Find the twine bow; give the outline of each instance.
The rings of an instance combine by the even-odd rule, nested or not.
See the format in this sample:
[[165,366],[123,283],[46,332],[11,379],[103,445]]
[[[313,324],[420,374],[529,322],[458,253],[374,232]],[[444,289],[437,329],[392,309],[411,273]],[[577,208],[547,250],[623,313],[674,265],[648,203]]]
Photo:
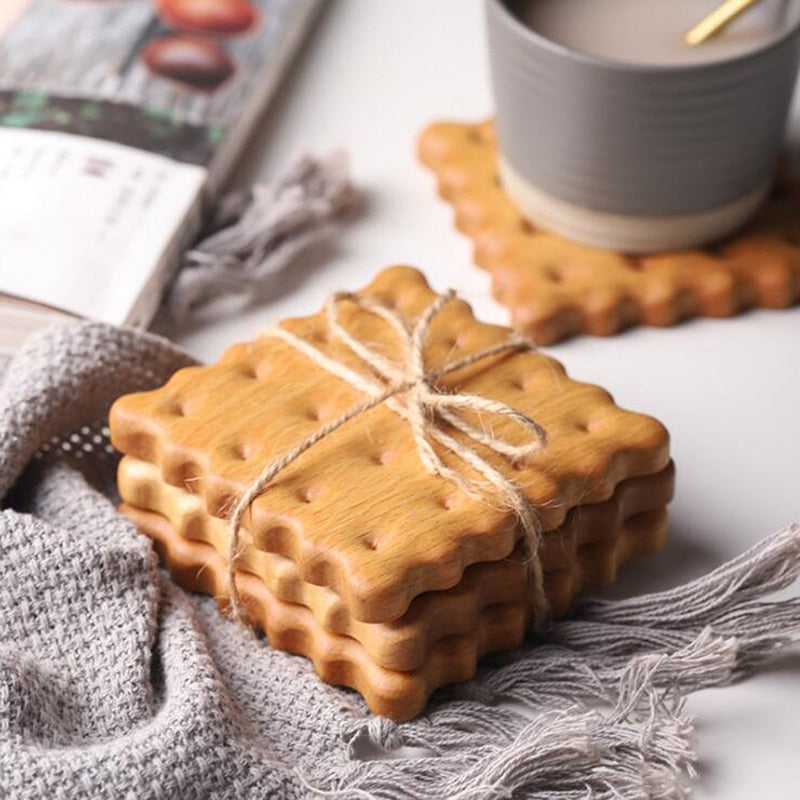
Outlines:
[[[537,512],[516,483],[479,454],[473,445],[481,444],[513,465],[541,450],[546,443],[546,431],[534,420],[503,402],[468,393],[443,391],[435,385],[441,377],[501,353],[536,350],[534,346],[514,333],[508,340],[432,370],[426,370],[423,350],[433,318],[457,295],[452,290],[437,296],[410,328],[401,315],[371,298],[343,292],[332,294],[324,309],[330,333],[370,368],[372,375],[356,371],[281,327],[264,330],[261,335],[281,339],[320,366],[366,395],[367,399],[317,430],[281,457],[267,465],[239,499],[229,518],[230,531],[227,563],[231,616],[241,619],[241,601],[235,579],[236,562],[240,554],[239,532],[244,514],[275,477],[310,448],[348,422],[382,403],[408,422],[421,462],[430,473],[447,480],[470,496],[487,502],[495,498],[503,508],[513,511],[520,522],[528,553],[528,570],[534,624],[544,621],[548,609],[538,552],[540,530]],[[395,330],[405,349],[403,362],[390,360],[347,331],[341,323],[338,304],[347,299],[363,310],[382,318]],[[465,419],[461,412],[493,415],[514,421],[528,437],[525,444],[516,444],[497,437]],[[477,479],[449,466],[437,450],[437,446],[470,467]],[[464,434],[465,441],[448,432],[449,427]]]

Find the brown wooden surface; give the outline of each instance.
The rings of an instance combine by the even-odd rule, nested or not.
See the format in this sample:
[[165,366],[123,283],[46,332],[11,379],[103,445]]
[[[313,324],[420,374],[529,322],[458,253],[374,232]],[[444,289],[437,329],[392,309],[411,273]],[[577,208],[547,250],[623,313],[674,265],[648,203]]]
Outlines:
[[[272,647],[309,657],[322,681],[357,689],[374,713],[399,721],[412,718],[424,709],[432,692],[442,686],[471,679],[475,674],[479,657],[486,653],[509,649],[521,645],[529,624],[526,603],[491,604],[478,616],[475,628],[468,633],[444,636],[432,644],[423,663],[412,671],[386,669],[374,661],[356,638],[329,632],[317,622],[313,612],[307,606],[278,600],[259,577],[243,571],[237,580],[249,618],[265,633]],[[209,544],[189,540],[179,534],[164,516],[123,504],[122,511],[132,519],[142,532],[151,537],[175,580],[189,590],[201,591],[214,596],[222,610],[226,607],[227,572],[224,558]],[[620,534],[610,547],[606,542],[597,543],[591,562],[599,575],[630,557],[657,550],[664,542],[667,514],[662,510],[633,516],[623,524]]]
[[[459,584],[449,590],[423,593],[414,599],[405,615],[388,623],[366,623],[353,619],[337,594],[327,588],[304,582],[296,565],[288,558],[259,550],[249,541],[241,552],[239,570],[258,576],[276,599],[308,607],[314,615],[315,623],[330,633],[356,638],[369,658],[384,668],[405,671],[417,669],[427,660],[428,654],[440,639],[456,634],[475,634],[487,609],[498,604],[514,604],[521,616],[526,616],[527,593],[524,549],[520,543],[510,558],[470,565]],[[595,588],[613,581],[622,562],[633,554],[628,546],[619,540],[637,524],[644,531],[636,546],[649,552],[662,543],[664,508],[672,496],[675,469],[671,466],[656,475],[630,479],[618,485],[612,498],[604,503],[576,506],[560,527],[546,534],[539,554],[546,577],[548,598],[554,615],[566,613],[574,593],[586,588]],[[200,497],[165,483],[155,465],[125,456],[118,467],[118,487],[126,509],[153,512],[165,518],[176,533],[187,540],[211,545],[225,558],[229,529],[224,521],[206,514]],[[518,646],[519,641],[506,643],[506,647]],[[190,581],[187,588],[197,588]]]
[[[305,581],[331,588],[340,596],[354,619],[381,623],[401,617],[417,594],[456,587],[469,564],[502,559],[512,553],[520,532],[511,513],[470,498],[444,480],[425,472],[406,422],[381,405],[328,436],[284,471],[253,505],[246,525],[258,548],[293,559]],[[328,421],[362,401],[363,396],[278,339],[260,338],[229,348],[217,364],[180,370],[159,390],[122,397],[112,407],[110,427],[116,449],[157,465],[166,482],[200,495],[210,515],[225,518],[234,500],[264,467]],[[527,464],[512,468],[488,453],[480,454],[510,473],[538,509],[544,530],[559,528],[572,506],[609,500],[617,484],[628,478],[657,473],[669,464],[668,434],[657,420],[620,409],[602,388],[569,380],[559,362],[538,353],[517,353],[487,360],[444,378],[439,385],[502,400],[539,421],[548,430],[550,444]],[[424,351],[429,369],[507,339],[509,330],[476,322],[465,302],[450,302],[433,322]],[[414,319],[434,298],[422,274],[410,268],[396,267],[382,271],[364,291]],[[345,327],[390,357],[399,357],[401,344],[386,324],[346,302],[341,309]],[[356,369],[366,369],[338,342],[330,341],[321,313],[281,324]],[[514,439],[518,432],[505,420],[487,420],[496,434]]]

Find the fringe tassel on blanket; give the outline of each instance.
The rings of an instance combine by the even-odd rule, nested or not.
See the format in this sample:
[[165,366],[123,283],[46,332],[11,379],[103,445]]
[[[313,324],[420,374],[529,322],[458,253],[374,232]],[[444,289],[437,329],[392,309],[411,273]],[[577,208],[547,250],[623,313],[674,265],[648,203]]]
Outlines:
[[800,574],[800,527],[792,524],[706,576],[671,590],[619,601],[592,600],[579,607],[572,618],[554,623],[544,638],[509,656],[504,666],[485,669],[478,681],[442,692],[422,718],[398,725],[380,717],[361,721],[344,731],[353,759],[344,772],[331,773],[323,784],[304,779],[309,790],[322,797],[398,800],[411,797],[438,797],[456,800],[523,797],[538,800],[667,800],[686,797],[694,770],[693,721],[684,708],[688,693],[736,681],[792,642],[800,630],[800,598],[769,602],[762,598],[791,584]]
[[170,316],[178,324],[225,297],[236,295],[242,307],[263,300],[276,276],[290,266],[301,253],[333,235],[337,229],[336,221],[358,203],[359,194],[349,179],[344,153],[338,152],[326,158],[301,157],[271,185],[257,184],[249,191],[232,192],[220,199],[207,229],[207,236],[185,254],[181,269],[167,301]]

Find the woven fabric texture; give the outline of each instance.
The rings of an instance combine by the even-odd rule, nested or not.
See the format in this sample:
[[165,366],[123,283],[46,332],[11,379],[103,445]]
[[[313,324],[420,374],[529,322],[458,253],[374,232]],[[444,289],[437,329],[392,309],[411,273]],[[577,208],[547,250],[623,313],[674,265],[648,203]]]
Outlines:
[[401,726],[370,715],[356,693],[322,684],[307,661],[278,651],[219,613],[212,599],[182,592],[160,568],[149,541],[115,511],[114,476],[116,457],[108,446],[104,420],[112,400],[123,393],[155,387],[191,359],[163,339],[91,322],[50,329],[28,341],[0,378],[0,758],[0,796],[18,798],[157,798],[446,797],[623,798],[682,797],[692,773],[692,723],[681,702],[687,691],[737,680],[789,642],[800,626],[797,601],[763,602],[761,595],[790,584],[800,569],[800,529],[789,527],[705,578],[667,593],[624,601],[590,603],[518,652],[493,658],[472,683],[438,692],[425,715]]

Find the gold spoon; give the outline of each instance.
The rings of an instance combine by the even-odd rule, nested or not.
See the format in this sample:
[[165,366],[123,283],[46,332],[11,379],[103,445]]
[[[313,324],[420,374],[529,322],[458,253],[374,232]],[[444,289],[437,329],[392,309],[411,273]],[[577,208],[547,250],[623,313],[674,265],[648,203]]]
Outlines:
[[691,45],[699,45],[715,35],[741,14],[760,0],[726,0],[722,4],[708,15],[685,35],[685,42]]

